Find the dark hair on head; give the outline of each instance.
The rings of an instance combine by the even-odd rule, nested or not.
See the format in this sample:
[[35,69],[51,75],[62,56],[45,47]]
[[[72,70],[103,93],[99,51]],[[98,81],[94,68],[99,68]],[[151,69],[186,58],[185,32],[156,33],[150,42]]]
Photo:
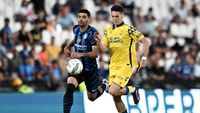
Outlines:
[[11,20],[8,18],[4,18],[4,21],[9,22]]
[[81,13],[85,13],[89,16],[87,17],[90,17],[90,14],[89,10],[85,9],[80,9],[82,10],[79,10],[78,14]]
[[114,11],[124,13],[124,10],[122,6],[118,5],[114,5],[111,9],[111,11]]

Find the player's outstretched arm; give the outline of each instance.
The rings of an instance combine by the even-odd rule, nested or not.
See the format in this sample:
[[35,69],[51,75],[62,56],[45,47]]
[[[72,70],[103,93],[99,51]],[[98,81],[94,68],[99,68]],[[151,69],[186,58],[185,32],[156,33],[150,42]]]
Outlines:
[[70,55],[70,51],[71,47],[73,47],[75,42],[74,41],[73,39],[69,44],[64,47],[64,52],[66,57],[68,58]]
[[101,43],[101,41],[99,37],[100,37],[98,33],[96,32],[94,35],[95,40],[97,44],[98,48],[100,52],[105,52],[107,48],[107,46]]
[[145,38],[144,38],[141,40],[140,41],[143,45],[142,53],[142,57],[140,61],[140,67],[138,68],[142,68],[146,66],[146,62],[149,49],[149,41]]
[[70,57],[73,58],[87,57],[88,58],[97,58],[99,53],[98,51],[98,47],[96,46],[92,46],[92,51],[91,52],[83,53],[75,52],[71,52]]

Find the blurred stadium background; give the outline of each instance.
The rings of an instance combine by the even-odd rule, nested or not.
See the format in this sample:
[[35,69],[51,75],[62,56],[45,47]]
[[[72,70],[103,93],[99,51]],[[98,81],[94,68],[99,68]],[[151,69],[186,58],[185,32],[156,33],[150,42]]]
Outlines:
[[[91,25],[97,28],[102,37],[105,28],[111,24],[110,19],[110,7],[114,4],[120,4],[124,7],[126,15],[124,19],[125,23],[133,25],[143,33],[148,38],[151,43],[147,67],[140,72],[140,78],[135,82],[140,82],[142,89],[140,90],[141,96],[141,102],[137,105],[133,104],[131,96],[124,96],[123,100],[128,108],[128,113],[200,113],[200,57],[200,0],[1,0],[0,3],[0,90],[0,113],[62,113],[62,99],[65,89],[65,78],[67,75],[65,58],[63,52],[63,47],[72,40],[73,36],[72,30],[73,26],[77,23],[76,16],[77,11],[82,8],[86,8],[91,11],[92,17]],[[88,101],[84,92],[84,86],[77,89],[75,96],[75,100],[72,113],[117,113],[110,96],[106,93],[95,102]],[[105,53],[100,55],[98,59],[100,79],[108,77],[109,54]],[[138,43],[136,51],[141,52],[141,47]],[[140,58],[140,53],[137,58]]]

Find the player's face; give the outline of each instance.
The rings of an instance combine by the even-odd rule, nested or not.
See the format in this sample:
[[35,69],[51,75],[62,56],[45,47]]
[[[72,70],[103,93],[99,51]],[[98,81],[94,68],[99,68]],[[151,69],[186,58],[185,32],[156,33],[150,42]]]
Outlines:
[[122,22],[124,13],[113,11],[111,12],[112,20],[113,24],[117,25],[121,23]]
[[79,13],[78,16],[78,25],[79,23],[80,27],[84,27],[88,25],[90,21],[90,19],[86,13]]

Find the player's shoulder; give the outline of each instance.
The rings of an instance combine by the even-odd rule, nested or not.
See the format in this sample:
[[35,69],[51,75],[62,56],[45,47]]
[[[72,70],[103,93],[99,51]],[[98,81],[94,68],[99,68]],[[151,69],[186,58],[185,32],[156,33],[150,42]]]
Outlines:
[[108,31],[112,30],[112,25],[108,25],[110,26],[105,27],[106,31]]
[[89,27],[89,32],[97,32],[97,29],[95,27],[91,26],[89,26],[90,28]]
[[129,24],[124,24],[124,26],[123,27],[127,29],[137,29],[135,27]]
[[75,33],[79,30],[79,25],[74,25],[73,30],[74,34]]
[[129,35],[135,32],[138,32],[138,30],[136,29],[137,28],[131,25],[127,24],[125,26],[126,31],[128,31]]

